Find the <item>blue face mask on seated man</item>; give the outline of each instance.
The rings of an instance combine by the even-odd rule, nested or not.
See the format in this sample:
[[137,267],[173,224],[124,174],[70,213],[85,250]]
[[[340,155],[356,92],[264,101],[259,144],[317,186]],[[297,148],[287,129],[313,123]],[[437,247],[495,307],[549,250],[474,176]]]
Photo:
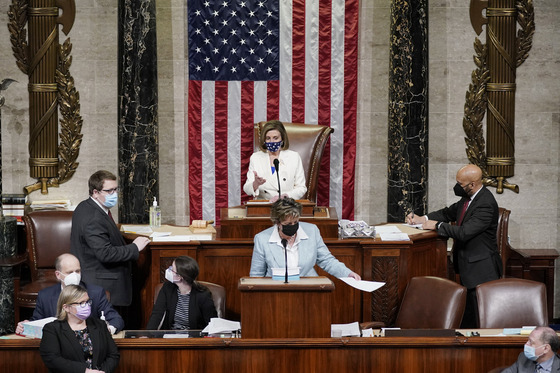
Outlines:
[[113,207],[117,204],[118,200],[118,194],[119,193],[115,192],[114,193],[106,195],[105,198],[104,206],[109,209]]
[[265,145],[268,151],[273,153],[279,150],[282,145],[283,142],[281,141],[277,142],[265,142]]
[[526,344],[524,347],[524,353],[527,359],[534,361],[535,361],[543,354],[539,355],[536,355],[536,348],[538,348],[544,346],[542,345],[535,348]]

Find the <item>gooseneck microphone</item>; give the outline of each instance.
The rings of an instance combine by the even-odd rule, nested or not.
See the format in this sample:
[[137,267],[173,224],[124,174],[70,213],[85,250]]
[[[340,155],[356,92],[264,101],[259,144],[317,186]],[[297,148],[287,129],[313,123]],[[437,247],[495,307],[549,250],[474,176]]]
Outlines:
[[287,254],[287,241],[286,239],[282,239],[281,242],[284,248],[285,254],[285,283],[288,283],[288,271]]
[[273,163],[276,171],[278,184],[278,197],[280,200],[281,196],[280,179],[279,174],[279,161],[277,158],[273,160]]

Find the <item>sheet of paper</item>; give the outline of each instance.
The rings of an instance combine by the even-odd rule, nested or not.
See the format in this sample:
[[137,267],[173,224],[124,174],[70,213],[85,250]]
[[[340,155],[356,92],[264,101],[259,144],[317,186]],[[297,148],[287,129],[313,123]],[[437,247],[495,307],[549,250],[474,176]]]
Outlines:
[[400,232],[398,233],[393,232],[389,233],[380,233],[381,240],[384,241],[408,241],[409,239],[408,235],[405,233]]
[[163,338],[170,338],[168,339],[175,338],[190,338],[189,334],[187,333],[183,334],[165,334],[164,333]]
[[422,229],[422,224],[402,224],[405,226],[418,229]]
[[377,225],[379,226],[375,226],[375,229],[377,234],[390,233],[402,233],[400,229],[397,226],[393,225]]
[[148,225],[124,225],[124,223],[121,227],[121,231],[128,233],[134,233],[138,234],[149,235],[153,233],[152,228]]
[[349,277],[344,277],[339,279],[343,281],[349,285],[357,289],[368,292],[372,292],[378,289],[384,285],[385,285],[385,282],[363,281],[365,280],[358,281],[353,278]]
[[209,334],[225,333],[232,332],[236,331],[241,329],[241,324],[237,321],[233,321],[220,318],[211,318],[210,322],[202,332],[205,332]]
[[335,335],[340,334],[340,336],[360,336],[359,322],[352,322],[354,323],[342,324],[331,324],[331,336]]
[[173,233],[169,232],[154,232],[149,236],[153,238],[156,237],[162,237],[169,236]]

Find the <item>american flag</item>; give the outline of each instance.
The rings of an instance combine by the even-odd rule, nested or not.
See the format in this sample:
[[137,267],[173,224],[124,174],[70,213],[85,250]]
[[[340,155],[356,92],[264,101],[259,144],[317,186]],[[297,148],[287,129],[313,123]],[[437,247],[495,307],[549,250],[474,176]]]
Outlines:
[[323,157],[319,186],[318,205],[335,207],[340,218],[352,219],[354,212],[354,188],[356,140],[358,0],[188,0],[188,108],[188,176],[191,219],[219,220],[220,208],[239,205],[248,198],[243,191],[250,156],[253,152],[253,123],[275,119],[290,122],[327,125],[335,129]]

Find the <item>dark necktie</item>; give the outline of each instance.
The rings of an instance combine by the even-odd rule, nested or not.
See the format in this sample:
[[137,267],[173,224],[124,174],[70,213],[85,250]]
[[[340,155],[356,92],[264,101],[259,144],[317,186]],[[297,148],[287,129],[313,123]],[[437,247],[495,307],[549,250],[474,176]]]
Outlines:
[[461,225],[462,222],[469,204],[471,200],[469,199],[471,198],[467,198],[464,203],[460,216],[458,220],[457,225]]
[[112,219],[114,223],[114,220],[112,214],[110,210],[108,210],[108,215],[111,219],[111,221]]
[[543,373],[544,371],[542,367],[539,363],[537,363],[535,368],[535,372],[538,373]]

